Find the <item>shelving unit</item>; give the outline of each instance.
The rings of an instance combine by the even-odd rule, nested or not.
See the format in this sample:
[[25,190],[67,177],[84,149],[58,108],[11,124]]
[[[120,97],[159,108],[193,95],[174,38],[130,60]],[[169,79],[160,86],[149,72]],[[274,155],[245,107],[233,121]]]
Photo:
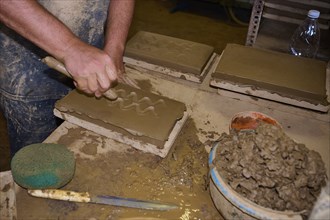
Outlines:
[[329,44],[330,36],[330,4],[328,0],[255,0],[254,3],[251,15],[248,32],[245,45],[261,48],[269,49],[281,52],[287,53],[291,36],[300,23],[301,24],[306,17],[309,10],[314,9],[319,10],[321,14],[319,20],[321,32],[321,38],[320,47],[316,58],[325,61],[329,61],[330,55],[330,48]]

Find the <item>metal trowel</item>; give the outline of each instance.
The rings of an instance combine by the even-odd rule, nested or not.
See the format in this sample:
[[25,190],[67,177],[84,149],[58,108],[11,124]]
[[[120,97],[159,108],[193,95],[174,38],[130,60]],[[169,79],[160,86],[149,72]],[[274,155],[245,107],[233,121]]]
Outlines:
[[176,205],[168,203],[163,203],[155,201],[151,201],[139,200],[131,198],[125,198],[113,196],[103,196],[105,195],[92,196],[87,192],[78,192],[55,189],[31,190],[31,189],[27,192],[31,195],[35,197],[46,198],[74,202],[90,203],[103,204],[117,206],[136,208],[142,209],[155,210],[163,211],[170,210],[179,208]]

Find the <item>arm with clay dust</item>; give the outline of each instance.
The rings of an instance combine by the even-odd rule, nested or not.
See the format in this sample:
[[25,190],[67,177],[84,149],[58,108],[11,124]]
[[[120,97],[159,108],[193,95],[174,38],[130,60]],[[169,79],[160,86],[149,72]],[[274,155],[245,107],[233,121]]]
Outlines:
[[112,59],[114,63],[117,70],[119,80],[124,82],[134,87],[138,87],[136,83],[129,79],[124,77],[125,71],[123,63],[123,57],[127,38],[130,26],[132,21],[134,10],[135,0],[110,0],[109,10],[106,28],[105,41],[104,50]]
[[89,45],[83,42],[73,34],[71,30],[39,4],[36,0],[20,0],[6,1],[0,0],[0,21],[4,24],[46,51],[65,64],[66,68],[72,76],[78,89],[90,94],[94,94],[99,97],[104,92],[110,88],[112,82],[117,81],[117,73],[109,70],[115,70],[115,66],[108,54],[103,51]]

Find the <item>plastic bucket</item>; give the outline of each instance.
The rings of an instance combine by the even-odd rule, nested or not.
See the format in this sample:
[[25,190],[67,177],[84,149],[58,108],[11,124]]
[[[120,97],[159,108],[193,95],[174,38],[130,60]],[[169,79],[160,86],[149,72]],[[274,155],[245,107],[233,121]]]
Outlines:
[[[233,190],[230,186],[220,175],[216,167],[214,167],[213,162],[215,158],[219,142],[215,142],[209,155],[209,160],[208,162],[210,170],[210,193],[215,205],[225,219],[271,219],[275,220],[282,219],[287,219],[291,220],[296,219],[303,219],[299,212],[287,211],[279,211],[263,207],[249,200]],[[261,121],[281,127],[281,125],[273,118],[263,113],[252,111],[236,113],[232,118],[229,128],[230,131],[238,132],[242,130],[255,130]]]
[[294,220],[303,219],[300,213],[288,211],[278,211],[263,207],[245,198],[241,195],[232,189],[220,175],[216,167],[213,166],[213,161],[215,157],[219,142],[217,142],[212,149],[209,156],[210,178],[210,191],[212,199],[215,205],[225,219],[271,219],[275,220],[284,219]]

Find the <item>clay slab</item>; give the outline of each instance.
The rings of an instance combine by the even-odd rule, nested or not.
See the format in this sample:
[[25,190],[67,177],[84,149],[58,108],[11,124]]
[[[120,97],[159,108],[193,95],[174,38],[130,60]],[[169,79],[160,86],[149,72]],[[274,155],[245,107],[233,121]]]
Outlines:
[[[255,94],[260,97],[269,99],[276,94],[279,102],[283,96],[282,101],[291,104],[295,102],[289,102],[287,98],[299,101],[303,101],[315,105],[321,105],[328,106],[326,91],[326,62],[311,59],[295,57],[287,54],[233,44],[228,44],[222,54],[216,70],[212,75],[211,85],[221,88],[225,88],[231,90],[241,92],[250,88],[250,92]],[[257,92],[262,91],[268,91],[268,95],[263,96],[264,93]]]
[[[134,139],[138,139],[147,143],[151,143],[159,148],[163,148],[178,120],[184,117],[186,107],[183,103],[161,96],[148,92],[133,88],[126,85],[120,84],[113,89],[118,95],[118,99],[113,101],[103,98],[98,99],[94,97],[90,97],[80,93],[75,90],[71,92],[65,97],[57,102],[55,107],[58,111],[70,114],[77,118],[100,127],[121,133]],[[99,132],[94,130],[95,133]]]
[[125,52],[126,62],[131,62],[129,58],[142,61],[174,70],[192,75],[196,77],[200,77],[213,54],[214,48],[210,46],[177,38],[167,36],[148,32],[140,31],[131,39],[127,43]]

